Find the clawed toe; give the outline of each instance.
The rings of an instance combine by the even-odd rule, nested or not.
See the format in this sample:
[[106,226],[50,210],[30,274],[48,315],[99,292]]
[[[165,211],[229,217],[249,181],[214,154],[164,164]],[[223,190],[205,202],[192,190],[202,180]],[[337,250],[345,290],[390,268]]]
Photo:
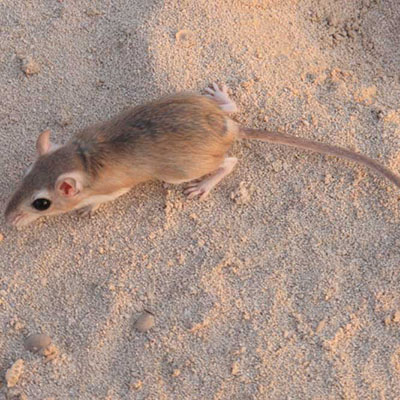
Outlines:
[[199,194],[201,194],[197,192],[199,191],[195,191],[187,195],[188,199],[192,199],[194,198]]
[[223,110],[228,113],[237,112],[237,107],[234,101],[229,97],[228,92],[228,87],[224,84],[220,87],[215,83],[213,83],[212,86],[214,88],[208,87],[204,89],[208,93],[206,96],[216,101]]
[[213,96],[215,92],[214,90],[208,87],[204,89],[206,90],[205,91],[210,94],[208,95],[206,96],[212,97],[213,97]]
[[237,163],[237,159],[233,157],[226,157],[217,169],[206,177],[203,177],[201,180],[189,182],[184,190],[184,194],[188,196],[189,200],[199,195],[199,199],[202,200],[206,198],[210,192],[225,176],[229,174]]
[[86,207],[81,208],[75,211],[81,217],[86,217],[91,215],[92,209],[90,206],[86,206]]
[[207,193],[202,189],[197,189],[188,194],[187,193],[187,198],[191,200],[192,199],[198,196],[199,196],[199,199],[202,200],[206,197],[208,193]]
[[194,187],[187,188],[184,190],[184,194],[187,195],[189,195],[200,191],[202,189],[200,189],[196,186],[192,186]]
[[197,187],[198,186],[198,182],[191,182],[193,183],[189,183],[185,188],[185,192],[192,189]]
[[194,184],[190,184],[184,191],[185,196],[186,195],[188,199],[192,199],[198,196],[200,200],[204,199],[208,194],[208,193],[207,189],[202,186],[201,183],[192,183]]
[[77,214],[81,217],[84,217],[91,216],[98,207],[98,206],[89,205],[84,207],[83,207],[76,210]]

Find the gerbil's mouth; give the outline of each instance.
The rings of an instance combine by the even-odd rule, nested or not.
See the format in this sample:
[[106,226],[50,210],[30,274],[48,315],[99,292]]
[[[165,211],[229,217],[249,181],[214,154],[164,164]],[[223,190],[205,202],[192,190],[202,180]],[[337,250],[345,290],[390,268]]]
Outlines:
[[18,226],[18,225],[22,218],[23,220],[24,214],[22,213],[20,213],[13,216],[8,221],[9,224],[13,226]]
[[32,216],[28,214],[22,212],[11,216],[8,220],[7,222],[11,225],[15,227],[18,227],[27,225],[35,219],[37,218],[32,218]]

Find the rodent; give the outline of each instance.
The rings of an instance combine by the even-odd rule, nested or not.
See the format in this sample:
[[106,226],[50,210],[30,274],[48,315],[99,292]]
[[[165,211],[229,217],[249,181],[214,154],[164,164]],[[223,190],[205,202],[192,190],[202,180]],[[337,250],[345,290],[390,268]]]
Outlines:
[[237,111],[237,107],[228,95],[225,84],[221,90],[215,83],[212,88],[207,88],[208,95],[190,94],[185,93],[167,96],[144,105],[140,105],[122,113],[110,120],[84,129],[76,134],[63,146],[56,146],[50,142],[48,130],[40,134],[36,144],[38,157],[11,198],[5,210],[6,222],[15,226],[25,225],[40,217],[64,213],[77,209],[83,214],[93,212],[101,203],[112,200],[127,192],[138,183],[155,179],[175,184],[190,182],[184,192],[190,198],[196,197],[205,198],[213,187],[232,171],[237,161],[235,157],[227,157],[227,152],[236,139],[254,139],[291,146],[346,159],[362,164],[381,174],[400,188],[400,177],[376,161],[350,150],[284,134],[255,129],[241,127],[229,117],[229,113]]

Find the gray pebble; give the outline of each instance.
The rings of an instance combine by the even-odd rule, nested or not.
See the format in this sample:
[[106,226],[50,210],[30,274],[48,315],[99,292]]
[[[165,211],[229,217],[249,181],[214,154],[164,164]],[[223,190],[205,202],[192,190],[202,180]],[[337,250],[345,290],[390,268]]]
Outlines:
[[146,332],[152,328],[155,324],[155,320],[154,316],[150,313],[146,311],[139,316],[134,325],[135,328],[140,332]]
[[35,353],[47,347],[51,344],[51,339],[48,335],[44,334],[30,334],[25,340],[25,344],[24,342],[25,349]]

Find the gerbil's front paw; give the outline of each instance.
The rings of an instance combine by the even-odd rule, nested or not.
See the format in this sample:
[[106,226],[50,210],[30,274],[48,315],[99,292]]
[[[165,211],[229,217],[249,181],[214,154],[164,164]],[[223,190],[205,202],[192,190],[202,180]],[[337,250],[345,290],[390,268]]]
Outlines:
[[78,215],[82,217],[90,216],[92,214],[98,209],[99,205],[89,205],[78,209],[77,212]]
[[219,86],[215,83],[213,83],[213,90],[212,88],[208,88],[204,89],[210,94],[206,95],[206,96],[211,98],[218,103],[218,104],[221,108],[223,110],[228,113],[238,112],[238,109],[235,102],[229,97],[228,93],[228,89],[226,85],[224,84],[220,90]]

